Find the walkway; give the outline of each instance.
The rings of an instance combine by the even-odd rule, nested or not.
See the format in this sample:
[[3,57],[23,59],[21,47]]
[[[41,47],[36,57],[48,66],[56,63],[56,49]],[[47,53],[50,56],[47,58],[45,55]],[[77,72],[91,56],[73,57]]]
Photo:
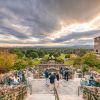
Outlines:
[[[62,80],[61,79],[59,88],[57,88],[60,100],[84,100],[80,97],[78,97],[78,92],[77,94],[78,90],[77,91],[79,84],[79,79],[75,79],[73,80],[69,80],[69,82]],[[49,87],[45,86],[45,80],[43,79],[37,79],[33,80],[33,94],[29,96],[26,100],[55,100],[55,98],[53,92],[54,91],[50,91]]]
[[59,83],[61,84],[60,87],[58,88],[58,92],[60,99],[61,100],[84,100],[82,98],[78,96],[78,88],[80,81],[80,79],[75,79],[73,80],[69,80],[68,82],[63,80]]

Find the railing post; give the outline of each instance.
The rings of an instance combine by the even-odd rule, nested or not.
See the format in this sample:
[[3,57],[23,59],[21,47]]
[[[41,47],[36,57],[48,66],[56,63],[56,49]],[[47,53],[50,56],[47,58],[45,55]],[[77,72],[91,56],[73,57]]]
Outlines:
[[87,88],[86,91],[87,99],[90,100],[90,93]]
[[92,97],[91,90],[90,92],[90,100],[91,100],[91,95]]
[[57,90],[55,86],[55,83],[54,85],[54,90],[55,100],[59,100],[59,98]]
[[78,87],[78,96],[81,94],[79,93],[80,91],[80,87]]

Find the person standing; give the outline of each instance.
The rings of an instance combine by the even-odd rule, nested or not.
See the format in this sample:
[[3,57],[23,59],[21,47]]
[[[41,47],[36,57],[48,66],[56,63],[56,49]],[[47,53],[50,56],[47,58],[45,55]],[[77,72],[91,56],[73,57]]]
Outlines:
[[62,73],[62,68],[61,66],[59,73],[60,72],[61,75]]
[[64,77],[64,79],[68,81],[69,77],[68,72],[68,70],[65,70]]
[[46,85],[48,85],[48,81],[49,75],[48,69],[46,69],[44,73],[46,80]]
[[26,78],[24,72],[22,75],[22,83],[27,84]]
[[15,73],[15,76],[13,78],[13,83],[14,85],[18,85],[19,83],[17,75]]
[[22,76],[23,72],[24,71],[20,70],[19,69],[17,77],[18,75],[19,78],[19,82],[22,82]]
[[63,72],[63,68],[61,66],[59,73],[60,71],[60,77],[62,80]]
[[56,74],[57,83],[57,87],[59,87],[59,73]]
[[64,67],[62,70],[62,76],[64,80],[65,78],[65,71],[66,71]]
[[50,80],[50,84],[51,84],[50,88],[51,92],[54,88],[55,82],[55,74],[52,72],[49,78]]

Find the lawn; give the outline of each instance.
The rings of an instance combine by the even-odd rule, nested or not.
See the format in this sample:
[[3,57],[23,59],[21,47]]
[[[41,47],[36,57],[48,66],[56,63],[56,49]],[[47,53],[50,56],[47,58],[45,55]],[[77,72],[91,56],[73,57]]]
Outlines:
[[33,65],[37,65],[41,63],[40,60],[41,59],[34,59],[33,61]]
[[65,58],[65,54],[62,53],[58,58],[57,56],[57,59],[61,59],[64,60]]
[[64,64],[69,65],[73,65],[74,61],[72,60],[66,60],[68,61],[64,61]]

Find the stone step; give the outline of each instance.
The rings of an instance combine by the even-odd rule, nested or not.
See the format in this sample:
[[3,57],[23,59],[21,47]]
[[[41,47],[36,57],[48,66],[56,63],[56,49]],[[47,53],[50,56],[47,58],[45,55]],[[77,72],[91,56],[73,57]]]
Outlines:
[[60,95],[59,93],[59,99],[62,100],[84,100],[82,98],[75,95]]
[[[62,80],[60,80],[60,84],[58,88],[57,89],[60,100],[84,100],[82,98],[78,96],[78,88],[80,81],[81,80],[76,78],[72,80],[67,81],[69,82]],[[33,93],[33,94],[29,96],[26,100],[55,100],[54,92],[50,91],[50,88],[49,87],[45,85],[45,79],[35,79],[37,80],[33,80],[32,83],[33,87],[32,85],[33,89],[32,87]]]
[[55,100],[55,96],[51,94],[34,94],[30,96],[26,99],[24,100]]

